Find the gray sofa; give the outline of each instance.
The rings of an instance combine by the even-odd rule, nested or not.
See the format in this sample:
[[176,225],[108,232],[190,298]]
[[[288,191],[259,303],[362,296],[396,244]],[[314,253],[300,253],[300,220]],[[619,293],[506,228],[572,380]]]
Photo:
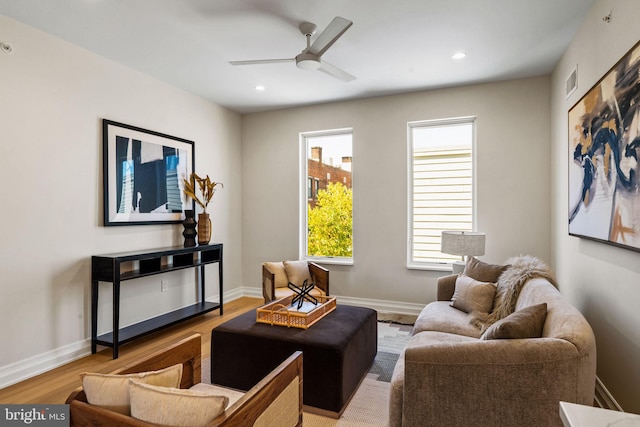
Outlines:
[[[542,318],[538,337],[517,339],[485,339],[477,318],[484,319],[475,312],[467,313],[452,306],[458,275],[452,275],[440,278],[438,282],[437,301],[428,304],[421,312],[415,324],[410,341],[398,360],[392,377],[390,397],[390,427],[461,426],[563,426],[559,414],[559,402],[563,401],[592,405],[594,397],[596,361],[596,347],[593,331],[581,313],[563,297],[550,279],[543,275],[531,274],[520,277],[523,282],[514,300],[514,315],[500,322],[504,325],[514,316],[546,302],[546,318]],[[488,265],[474,259],[476,269],[468,264],[463,275],[476,276],[473,280],[498,283],[495,300],[500,293],[500,277],[504,277],[510,266]],[[497,323],[489,329],[496,330]]]

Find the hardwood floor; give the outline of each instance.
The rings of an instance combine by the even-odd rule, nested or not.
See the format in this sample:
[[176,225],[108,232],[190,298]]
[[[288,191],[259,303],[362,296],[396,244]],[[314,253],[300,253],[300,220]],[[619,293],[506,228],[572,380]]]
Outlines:
[[194,319],[141,338],[121,346],[118,359],[113,360],[111,348],[98,347],[99,352],[82,358],[47,372],[0,390],[0,403],[7,404],[56,404],[63,403],[71,391],[80,386],[79,374],[83,372],[98,372],[107,373],[136,360],[141,356],[160,349],[195,332],[202,334],[202,358],[209,357],[210,351],[211,330],[218,325],[247,311],[263,305],[263,299],[243,297],[224,304],[224,315],[220,316],[217,311],[200,316]]

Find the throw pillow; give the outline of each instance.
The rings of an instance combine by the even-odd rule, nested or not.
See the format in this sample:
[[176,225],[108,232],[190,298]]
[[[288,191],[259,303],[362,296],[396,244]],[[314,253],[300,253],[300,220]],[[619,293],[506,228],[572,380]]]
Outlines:
[[204,426],[224,412],[230,399],[226,396],[216,395],[209,392],[175,388],[160,387],[138,382],[132,379],[129,384],[129,391],[131,403],[131,414],[133,418],[155,424],[167,426]]
[[480,338],[484,340],[499,339],[510,339],[539,338],[541,337],[547,313],[547,303],[536,304],[517,311],[491,325]]
[[129,386],[129,380],[133,378],[141,382],[160,386],[173,387],[179,387],[181,382],[183,366],[181,363],[161,370],[140,373],[128,374],[121,375],[115,374],[84,373],[80,374],[84,391],[89,403],[106,409],[126,415],[130,415]]
[[283,262],[266,262],[262,264],[270,271],[270,272],[274,274],[274,287],[276,288],[283,287],[287,287],[288,283],[287,276]]
[[456,279],[455,289],[453,294],[451,306],[468,313],[476,312],[487,313],[491,311],[496,290],[495,283],[484,282],[478,281],[464,274],[460,274]]
[[306,260],[299,260],[297,261],[284,261],[284,265],[288,281],[300,287],[302,286],[306,279],[309,285],[312,281],[309,270],[308,264]]
[[464,274],[476,280],[483,282],[490,282],[495,283],[503,272],[510,266],[508,265],[497,265],[485,263],[474,257],[470,257],[467,262],[463,274]]

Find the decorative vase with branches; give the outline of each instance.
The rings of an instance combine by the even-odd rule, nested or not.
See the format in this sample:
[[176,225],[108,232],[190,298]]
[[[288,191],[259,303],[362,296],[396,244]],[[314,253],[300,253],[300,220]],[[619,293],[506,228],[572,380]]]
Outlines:
[[[188,179],[184,179],[184,194],[194,200],[203,210],[198,216],[198,244],[208,244],[211,237],[211,221],[207,211],[207,207],[217,190],[217,186],[223,187],[223,183],[212,181],[208,175],[203,179],[195,173],[191,173]],[[196,194],[196,183],[197,183],[200,195]]]

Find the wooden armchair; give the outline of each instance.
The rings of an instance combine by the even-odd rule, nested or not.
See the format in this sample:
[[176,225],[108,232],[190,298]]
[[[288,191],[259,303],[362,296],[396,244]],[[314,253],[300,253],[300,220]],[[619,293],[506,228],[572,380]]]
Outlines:
[[[310,295],[316,296],[320,295],[329,296],[329,270],[313,262],[301,260],[302,261],[266,262],[262,264],[262,287],[265,303],[278,299],[283,298],[294,293],[287,286],[290,281],[300,287],[304,278],[307,278],[316,286]],[[302,264],[307,269],[306,273],[300,269]]]
[[[257,421],[262,425],[280,425],[290,427],[298,427],[302,425],[302,353],[298,351],[294,353],[258,383],[227,408],[223,413],[209,423],[205,427],[253,426]],[[200,382],[201,370],[201,334],[195,334],[163,350],[153,354],[135,363],[112,372],[118,374],[126,374],[151,371],[165,368],[179,363],[183,363],[183,374],[180,388],[189,388]],[[141,427],[150,427],[156,425],[118,413],[88,403],[85,394],[81,387],[72,392],[65,402],[70,405],[70,426],[104,426],[111,425]],[[224,387],[215,386],[223,391]]]

